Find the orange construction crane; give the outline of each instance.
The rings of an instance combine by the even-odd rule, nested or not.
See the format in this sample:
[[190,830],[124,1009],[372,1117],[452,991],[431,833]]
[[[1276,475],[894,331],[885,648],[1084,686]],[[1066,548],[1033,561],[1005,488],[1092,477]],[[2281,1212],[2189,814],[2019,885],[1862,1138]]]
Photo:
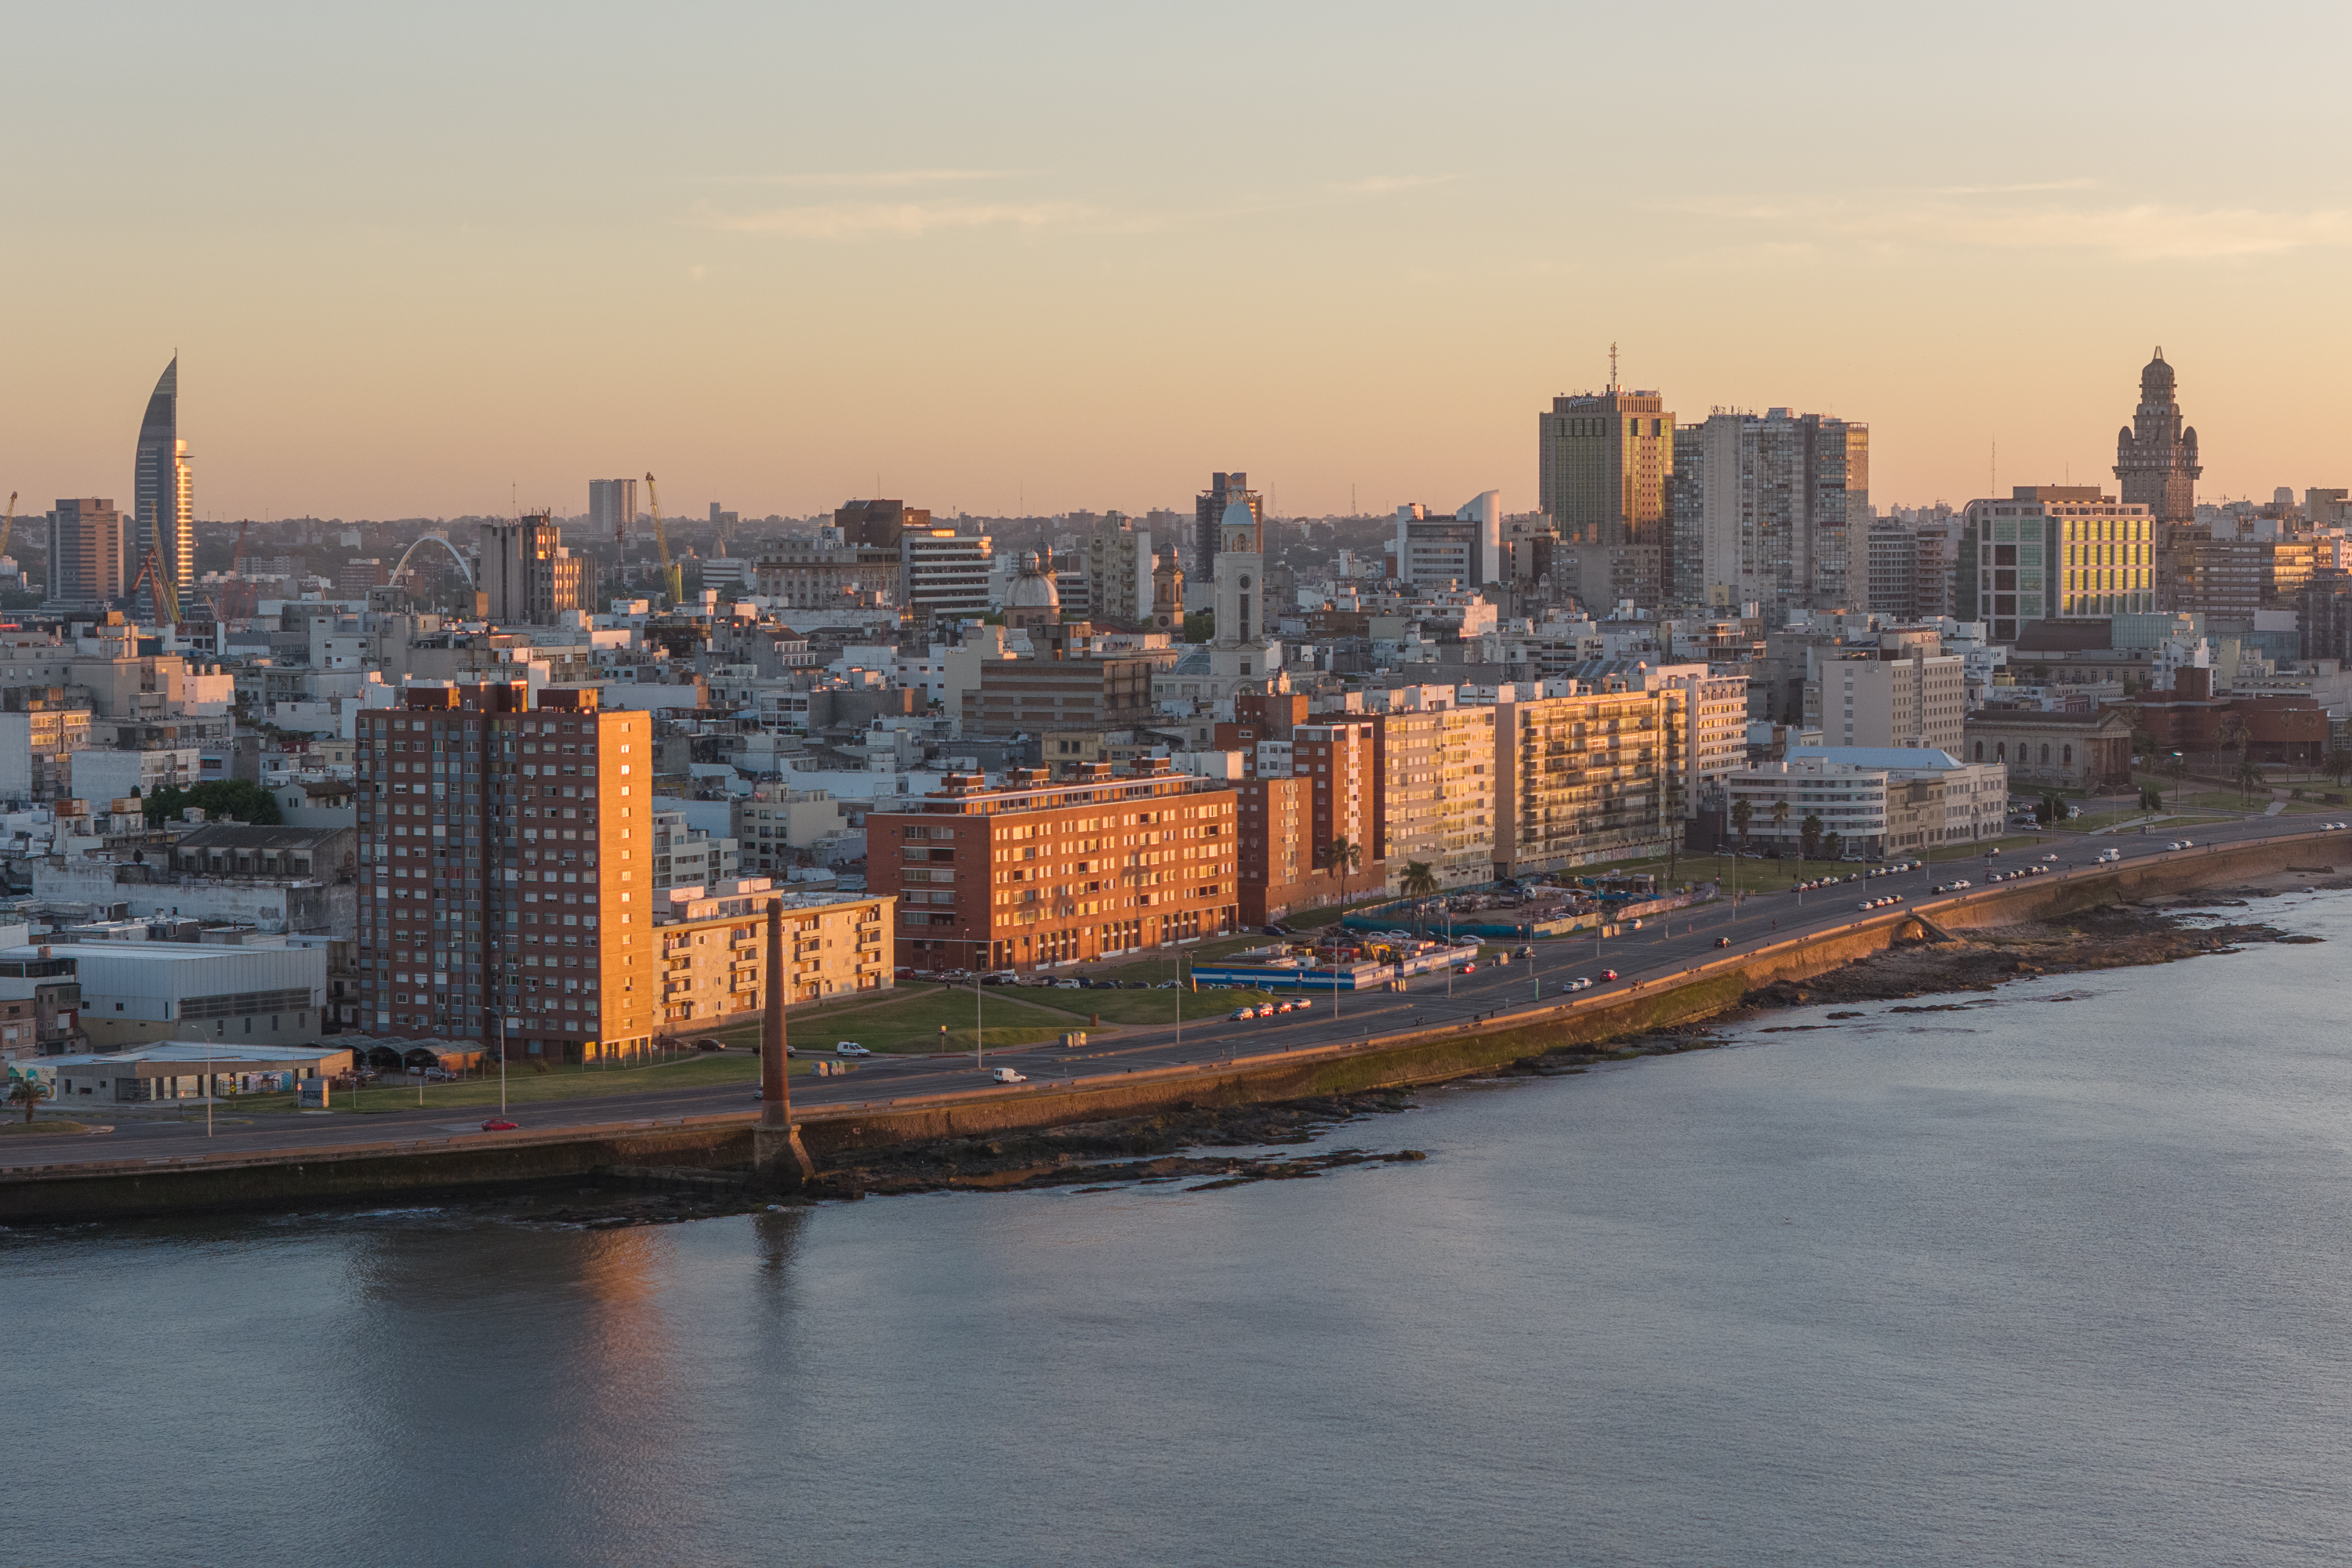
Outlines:
[[648,497],[665,584],[671,606],[675,607],[682,601],[682,567],[673,564],[667,541],[666,529],[658,501],[655,478],[649,471],[646,476]]

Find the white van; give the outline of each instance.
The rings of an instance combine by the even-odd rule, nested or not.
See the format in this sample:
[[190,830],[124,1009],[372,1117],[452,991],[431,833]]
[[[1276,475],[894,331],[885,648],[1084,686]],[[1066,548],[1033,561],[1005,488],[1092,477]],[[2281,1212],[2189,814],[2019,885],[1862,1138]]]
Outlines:
[[2099,853],[2096,858],[2097,863],[2109,863],[2120,861],[2122,857],[2119,849],[2110,848]]

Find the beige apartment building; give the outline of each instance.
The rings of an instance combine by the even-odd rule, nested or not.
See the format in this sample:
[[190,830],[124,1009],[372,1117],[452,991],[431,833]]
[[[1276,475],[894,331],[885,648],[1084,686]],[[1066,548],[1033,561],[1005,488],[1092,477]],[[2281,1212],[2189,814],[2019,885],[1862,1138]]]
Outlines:
[[832,893],[795,893],[773,887],[766,878],[746,878],[707,891],[684,888],[656,900],[655,919],[662,1026],[671,1032],[756,1013],[764,1005],[766,910],[772,901],[782,898],[791,1002],[812,1000],[844,993],[891,989],[895,958],[890,916],[895,896],[846,897]]
[[1442,888],[1480,885],[1494,878],[1495,837],[1496,709],[1481,705],[1389,712],[1381,718],[1381,756],[1385,800],[1382,850],[1388,891],[1402,894],[1406,866],[1414,862],[1428,864]]
[[1662,853],[1679,844],[1684,830],[1687,691],[1676,685],[1648,690],[1627,689],[1625,681],[1612,678],[1598,691],[1496,704],[1496,876],[1514,878],[1639,855]]
[[1937,749],[1959,753],[1966,713],[1965,661],[1958,655],[1945,655],[1916,643],[1905,648],[1883,649],[1823,661],[1810,698],[1818,700],[1818,710],[1806,716],[1821,729],[1825,745]]

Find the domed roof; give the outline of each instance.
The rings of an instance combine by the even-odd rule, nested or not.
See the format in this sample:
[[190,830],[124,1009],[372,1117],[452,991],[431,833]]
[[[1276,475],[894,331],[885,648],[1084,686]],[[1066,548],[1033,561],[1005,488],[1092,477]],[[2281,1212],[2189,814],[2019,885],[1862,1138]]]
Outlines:
[[1256,517],[1244,497],[1237,495],[1227,506],[1221,521],[1221,526],[1227,529],[1243,528],[1255,530],[1257,524]]
[[1052,579],[1043,574],[1038,555],[1034,551],[1023,553],[1018,575],[1008,588],[1004,606],[1007,610],[1021,609],[1059,609],[1058,591]]

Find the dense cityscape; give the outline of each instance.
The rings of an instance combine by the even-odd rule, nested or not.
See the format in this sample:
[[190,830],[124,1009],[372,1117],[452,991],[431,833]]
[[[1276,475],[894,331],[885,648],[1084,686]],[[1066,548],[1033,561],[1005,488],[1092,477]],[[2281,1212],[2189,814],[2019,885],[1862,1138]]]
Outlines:
[[[1563,395],[1538,416],[1538,510],[1510,511],[1499,491],[1380,518],[1273,518],[1245,471],[1214,472],[1187,510],[947,521],[901,499],[853,498],[826,518],[664,517],[654,476],[585,481],[586,512],[477,521],[201,524],[178,360],[163,371],[138,426],[131,499],[60,498],[22,552],[23,605],[0,643],[9,876],[20,930],[11,1056],[68,1058],[79,1093],[200,1094],[171,1043],[190,1018],[292,1059],[466,1068],[509,1056],[629,1061],[763,1005],[757,909],[789,898],[793,1002],[988,971],[1011,979],[1244,932],[1366,899],[1549,897],[1572,922],[1585,890],[1620,873],[1678,890],[1726,846],[1774,859],[1890,860],[2000,839],[2018,811],[2137,789],[2169,759],[2317,773],[2352,711],[2352,501],[2342,488],[2222,505],[2198,501],[2199,451],[2161,350],[2147,363],[2108,485],[2032,484],[1956,506],[1873,508],[1867,426],[1778,408],[1681,422],[1655,390]],[[171,966],[69,957],[84,942],[151,935],[194,946]],[[1036,818],[1010,838],[986,820],[1016,810]]]
[[2294,4],[2179,17],[2092,7],[1420,6],[252,6],[18,9],[0,456],[0,1320],[11,1330],[9,1563],[370,1568],[382,1564],[1576,1564],[1582,1568],[2337,1568],[2352,1531],[2352,478],[2332,375],[2352,216],[2323,67],[2352,45],[2352,13]]

